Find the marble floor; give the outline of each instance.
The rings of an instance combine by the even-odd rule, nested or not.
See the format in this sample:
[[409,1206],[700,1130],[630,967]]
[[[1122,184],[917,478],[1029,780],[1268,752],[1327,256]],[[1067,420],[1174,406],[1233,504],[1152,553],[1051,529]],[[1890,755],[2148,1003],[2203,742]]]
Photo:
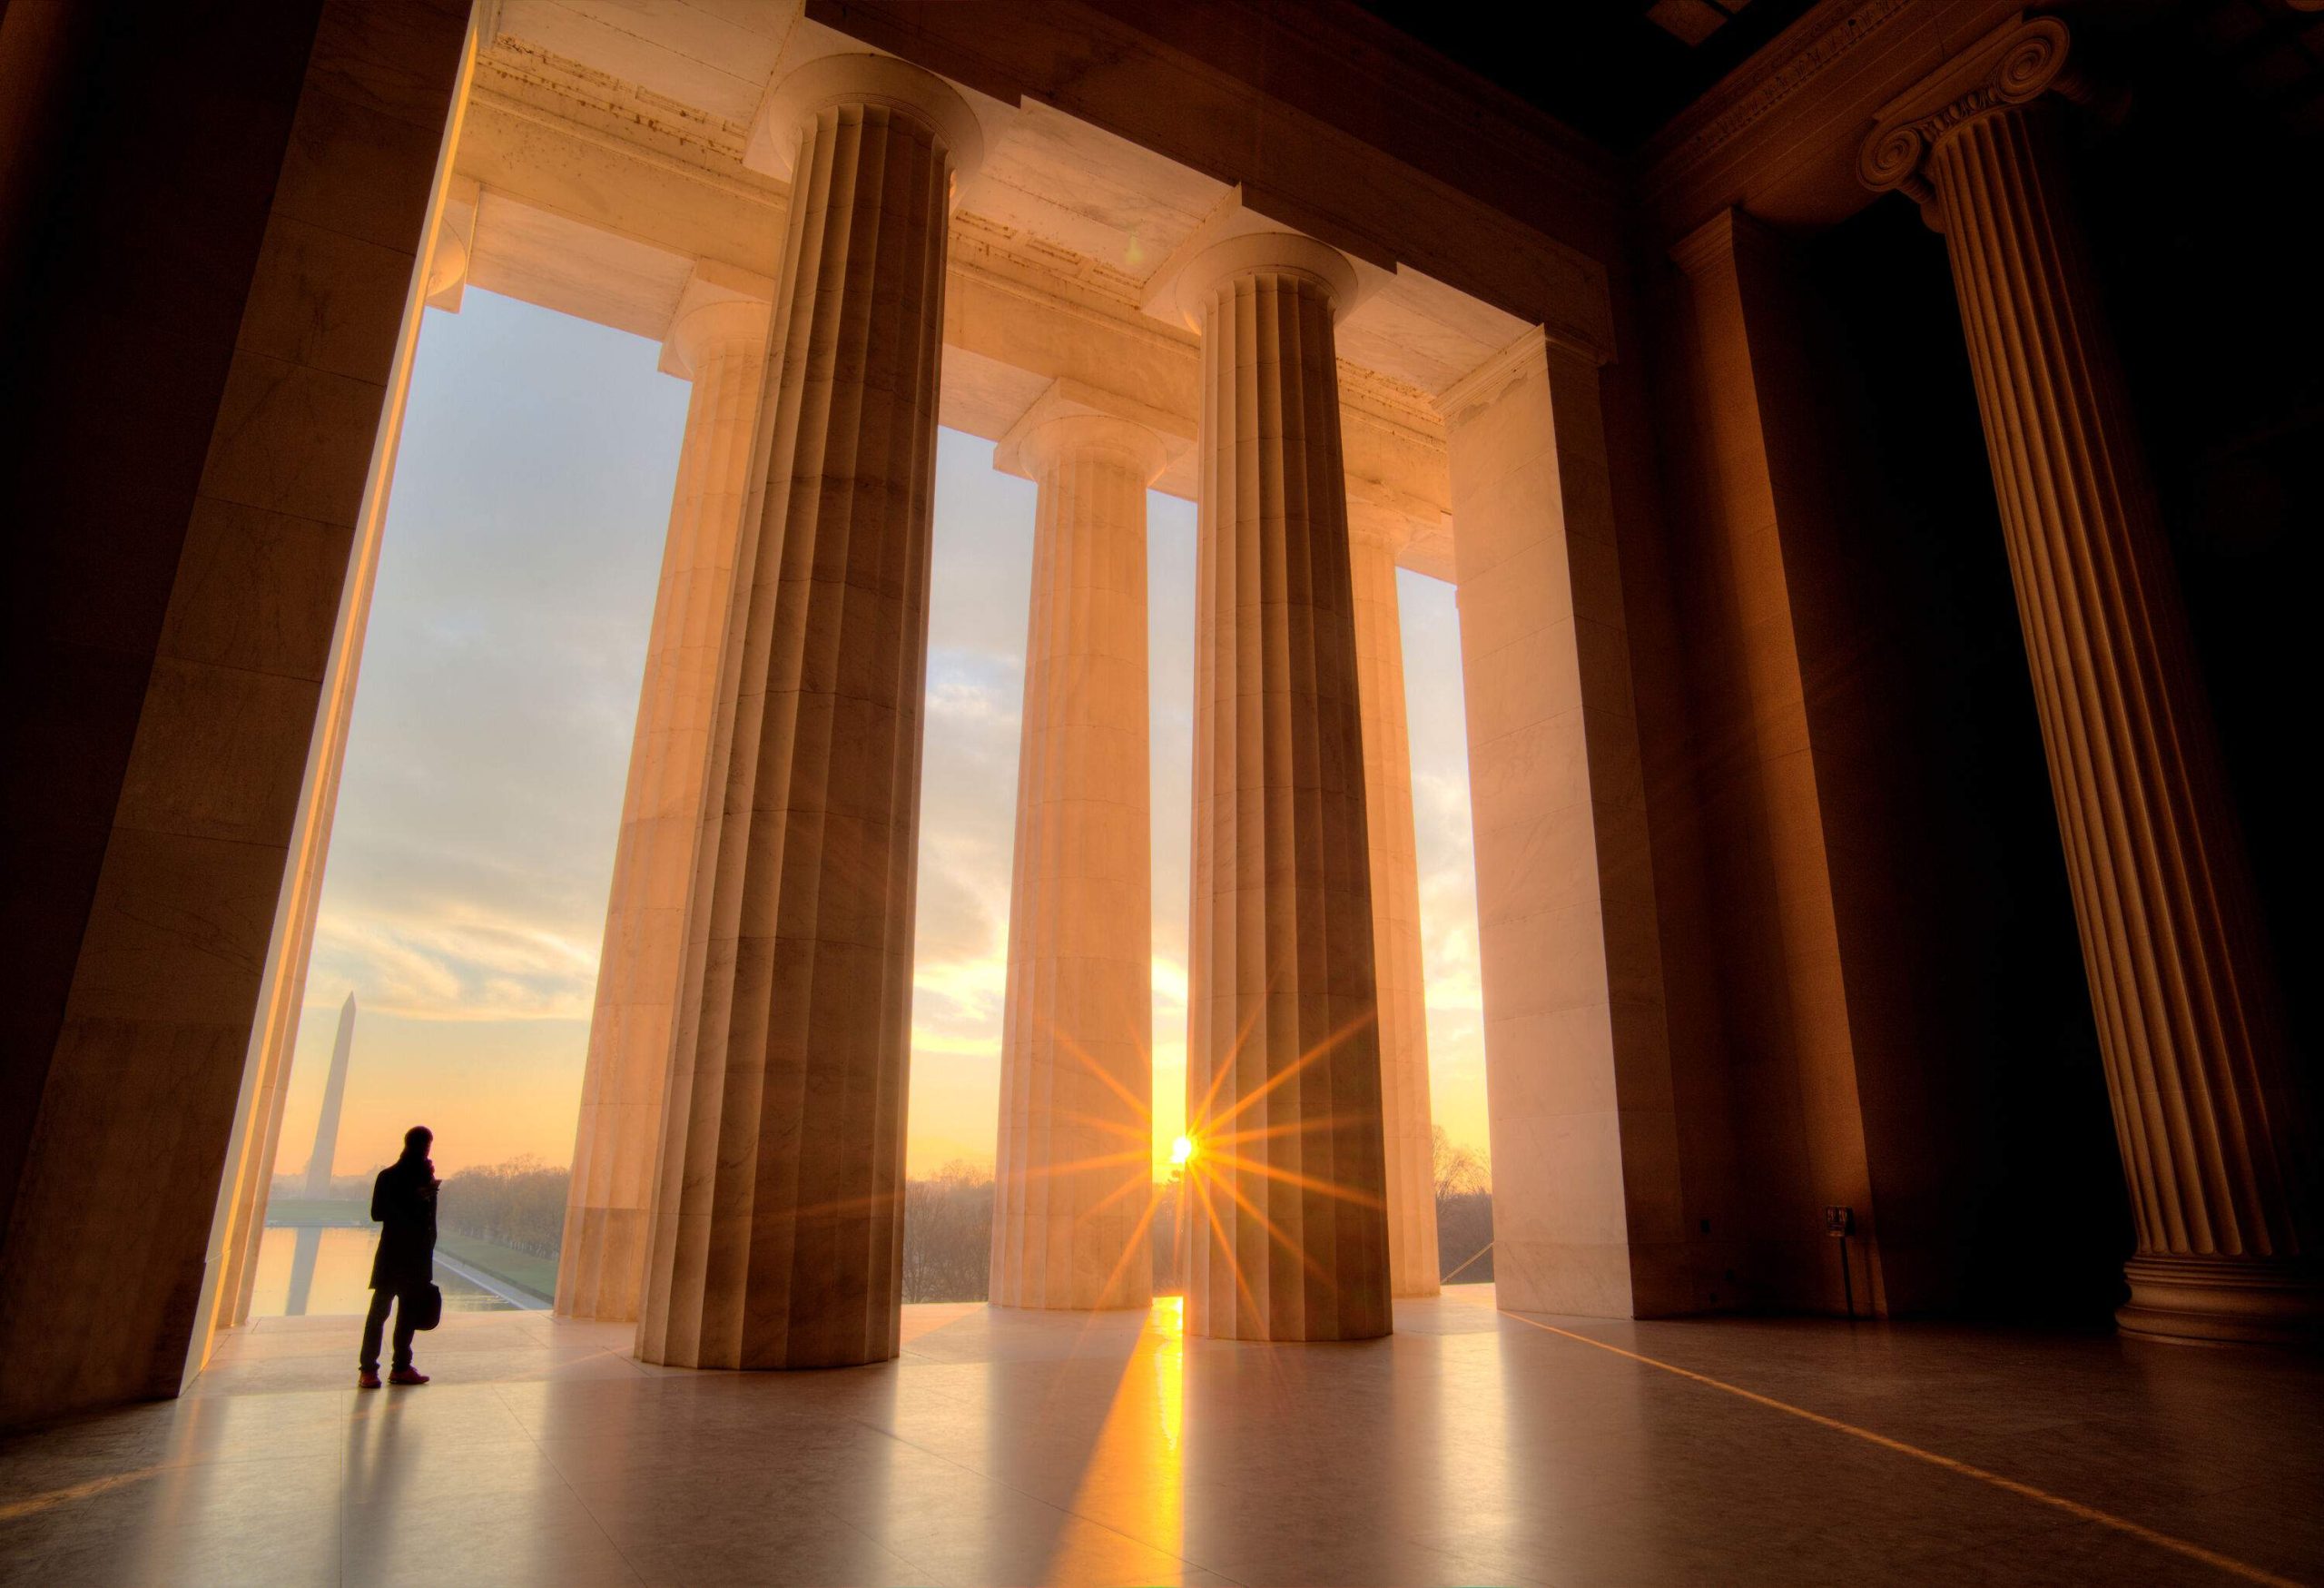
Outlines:
[[1490,1287],[1458,1287],[1438,1301],[1398,1304],[1396,1336],[1370,1344],[1269,1348],[1181,1338],[1173,1308],[1092,1318],[910,1307],[903,1359],[882,1367],[787,1375],[666,1372],[628,1358],[629,1329],[506,1313],[451,1317],[422,1346],[428,1387],[359,1394],[351,1387],[354,1319],[270,1319],[233,1337],[187,1395],[0,1441],[0,1580],[63,1583],[2259,1583],[2324,1579],[2324,1365],[2302,1356],[1987,1330],[1734,1319],[1640,1324],[1496,1314]]

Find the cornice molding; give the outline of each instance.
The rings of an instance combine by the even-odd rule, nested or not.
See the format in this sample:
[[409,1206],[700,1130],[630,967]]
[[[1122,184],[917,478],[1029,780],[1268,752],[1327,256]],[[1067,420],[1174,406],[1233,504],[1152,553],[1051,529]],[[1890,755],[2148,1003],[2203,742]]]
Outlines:
[[1516,380],[1538,373],[1547,377],[1549,339],[1540,328],[1531,328],[1452,384],[1439,398],[1436,405],[1448,431],[1471,411],[1489,403]]
[[506,35],[478,56],[474,94],[568,122],[633,146],[650,146],[710,171],[739,173],[749,128],[743,123],[714,115]]
[[1649,141],[1640,155],[1645,188],[1651,193],[1676,184],[1810,86],[1920,4],[1920,0],[1826,0],[1678,115]]
[[1390,430],[1410,445],[1441,450],[1443,445],[1443,427],[1434,404],[1426,393],[1376,372],[1341,360],[1337,361],[1343,417],[1353,415],[1381,429]]

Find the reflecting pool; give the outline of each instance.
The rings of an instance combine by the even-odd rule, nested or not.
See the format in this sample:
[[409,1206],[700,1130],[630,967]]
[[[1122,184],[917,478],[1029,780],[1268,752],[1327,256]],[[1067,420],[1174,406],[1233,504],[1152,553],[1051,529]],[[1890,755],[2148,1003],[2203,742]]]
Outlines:
[[[269,1227],[263,1230],[250,1313],[253,1317],[363,1314],[371,1300],[369,1283],[378,1235],[377,1228]],[[435,1277],[448,1311],[516,1310],[510,1303],[438,1264]]]

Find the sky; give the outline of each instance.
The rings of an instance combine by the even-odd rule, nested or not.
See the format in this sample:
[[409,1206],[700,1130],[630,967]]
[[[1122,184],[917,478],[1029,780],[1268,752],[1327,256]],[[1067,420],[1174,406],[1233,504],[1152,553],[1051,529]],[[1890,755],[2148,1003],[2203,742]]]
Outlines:
[[[340,1006],[351,990],[359,1006],[334,1169],[353,1175],[386,1162],[410,1123],[434,1128],[439,1172],[525,1158],[568,1163],[629,747],[689,386],[656,370],[657,343],[470,288],[459,314],[426,311],[386,527],[277,1163],[288,1174],[308,1166]],[[1034,486],[991,469],[991,443],[946,429],[939,439],[907,1153],[911,1175],[993,1159],[1018,750],[1035,509]],[[1450,585],[1401,573],[1434,1111],[1454,1140],[1486,1147],[1481,1012],[1457,624]],[[1149,496],[1156,1129],[1159,1159],[1183,1124],[1196,515],[1192,502]]]

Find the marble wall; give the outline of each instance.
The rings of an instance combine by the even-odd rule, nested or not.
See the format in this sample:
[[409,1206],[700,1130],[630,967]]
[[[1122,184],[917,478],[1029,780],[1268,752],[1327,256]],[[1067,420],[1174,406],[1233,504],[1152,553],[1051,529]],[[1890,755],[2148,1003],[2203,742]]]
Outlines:
[[8,537],[12,695],[35,703],[4,795],[25,886],[9,888],[9,936],[25,956],[9,999],[0,1194],[7,1197],[0,1312],[0,1423],[176,1389],[204,1277],[204,1255],[336,614],[466,30],[465,5],[332,0],[319,7],[251,5],[100,25],[76,141],[58,148],[51,192],[70,197],[27,270],[37,308],[9,325],[10,403],[0,490],[44,534]]

